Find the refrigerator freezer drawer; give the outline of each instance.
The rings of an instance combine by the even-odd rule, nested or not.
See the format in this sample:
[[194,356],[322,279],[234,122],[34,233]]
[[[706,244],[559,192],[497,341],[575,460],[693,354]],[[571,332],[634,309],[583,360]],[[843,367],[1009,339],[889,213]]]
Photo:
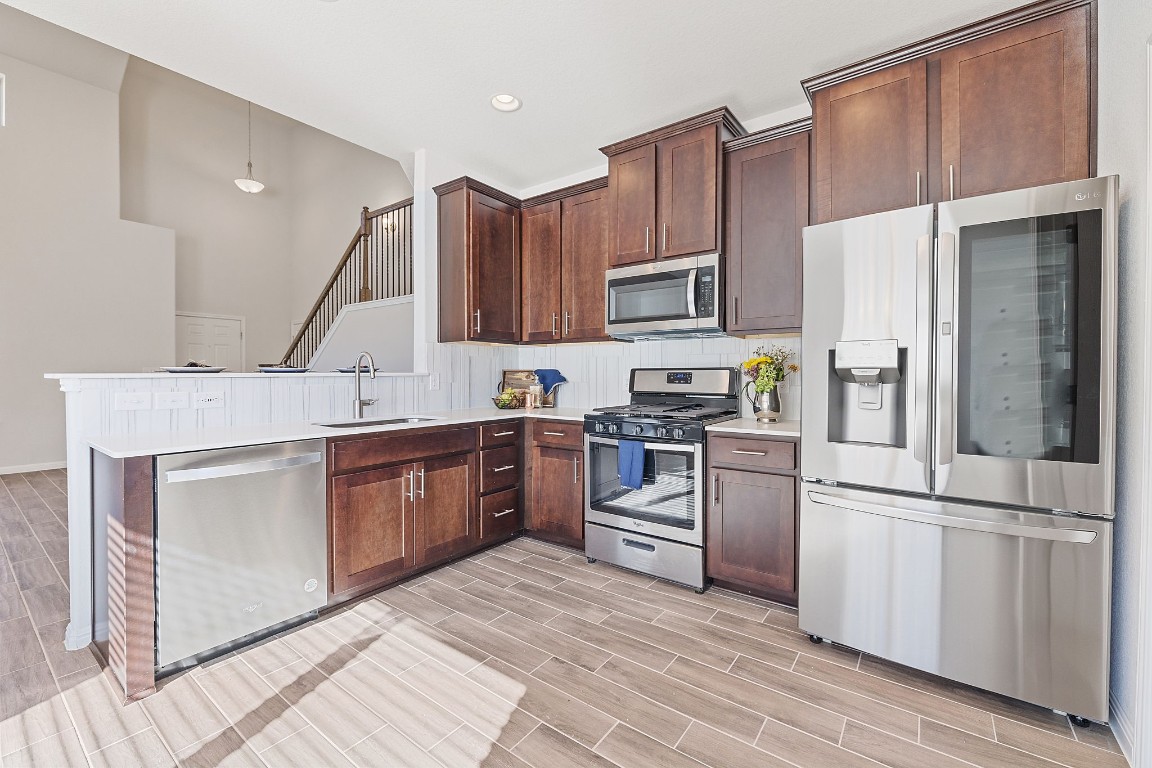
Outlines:
[[802,630],[913,668],[1033,703],[1101,721],[1108,720],[1108,696],[1112,522],[971,506],[805,484],[802,491],[799,580],[799,619]]

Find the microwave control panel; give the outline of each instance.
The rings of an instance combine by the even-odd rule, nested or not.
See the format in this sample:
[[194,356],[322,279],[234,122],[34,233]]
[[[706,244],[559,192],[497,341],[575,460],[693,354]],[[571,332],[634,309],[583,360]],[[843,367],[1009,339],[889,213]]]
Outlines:
[[709,317],[714,314],[715,298],[715,267],[701,268],[697,290],[697,316],[704,317]]

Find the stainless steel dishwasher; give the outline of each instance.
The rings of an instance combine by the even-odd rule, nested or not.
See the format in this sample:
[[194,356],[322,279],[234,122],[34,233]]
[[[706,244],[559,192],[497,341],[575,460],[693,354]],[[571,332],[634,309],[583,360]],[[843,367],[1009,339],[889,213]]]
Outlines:
[[310,440],[276,444],[157,456],[156,463],[156,535],[157,666],[180,668],[262,631],[315,612],[327,601],[327,563],[324,440]]

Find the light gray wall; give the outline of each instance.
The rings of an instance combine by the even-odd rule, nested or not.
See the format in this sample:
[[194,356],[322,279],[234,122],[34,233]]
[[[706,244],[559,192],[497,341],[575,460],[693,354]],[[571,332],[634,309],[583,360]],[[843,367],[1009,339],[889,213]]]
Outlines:
[[1122,743],[1137,766],[1152,764],[1149,742],[1152,737],[1152,714],[1139,705],[1152,681],[1139,662],[1152,633],[1141,615],[1141,582],[1148,565],[1140,542],[1147,536],[1145,517],[1149,514],[1149,428],[1152,413],[1149,409],[1149,377],[1150,307],[1148,258],[1149,206],[1149,40],[1152,35],[1152,5],[1145,0],[1107,0],[1099,4],[1099,175],[1119,174],[1121,178],[1120,283],[1120,341],[1117,495],[1113,611],[1112,675],[1113,723]]
[[128,219],[165,226],[177,231],[176,302],[178,310],[246,317],[248,367],[281,359],[291,338],[291,323],[303,320],[357,228],[361,206],[379,207],[411,195],[411,186],[397,162],[254,105],[252,145],[254,176],[267,187],[254,196],[237,190],[232,179],[245,174],[247,158],[247,105],[246,101],[147,62],[131,58],[121,91],[122,215]]
[[[56,382],[42,379],[45,372],[76,371],[139,371],[167,360],[174,342],[173,253],[172,232],[119,220],[118,94],[107,85],[116,84],[123,65],[110,50],[89,41],[68,53],[63,71],[83,70],[84,55],[93,53],[83,80],[23,61],[0,50],[0,71],[5,77],[7,96],[6,124],[0,132],[0,308],[0,471],[62,463],[64,459],[64,399]],[[52,47],[31,44],[41,64],[50,66]],[[71,34],[52,27],[54,45],[66,44]],[[0,30],[11,20],[6,7],[0,5]]]

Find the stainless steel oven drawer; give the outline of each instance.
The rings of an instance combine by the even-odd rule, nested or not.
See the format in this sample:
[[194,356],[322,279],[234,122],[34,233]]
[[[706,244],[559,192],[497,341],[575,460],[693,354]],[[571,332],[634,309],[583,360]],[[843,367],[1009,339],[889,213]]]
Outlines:
[[585,524],[585,553],[588,558],[599,560],[657,577],[687,585],[700,590],[704,588],[704,563],[702,548],[590,523]]

